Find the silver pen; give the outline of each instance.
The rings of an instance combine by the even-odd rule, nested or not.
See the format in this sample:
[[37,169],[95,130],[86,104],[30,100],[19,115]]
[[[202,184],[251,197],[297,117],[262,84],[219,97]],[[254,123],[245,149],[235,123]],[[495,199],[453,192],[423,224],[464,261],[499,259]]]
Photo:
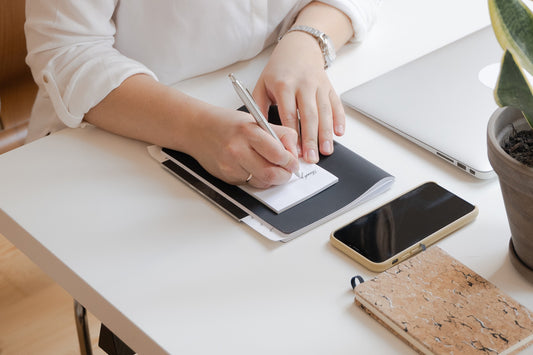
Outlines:
[[231,80],[235,90],[249,112],[254,118],[259,126],[266,131],[272,135],[279,143],[283,145],[281,141],[272,128],[269,124],[267,120],[262,113],[260,109],[250,93],[232,73],[228,75]]
[[[254,118],[259,126],[266,131],[272,135],[279,143],[283,145],[283,144],[270,125],[267,120],[262,113],[259,107],[255,101],[250,93],[232,73],[228,75],[231,80],[234,88],[243,103],[249,112]],[[303,177],[302,176],[302,172],[298,171],[295,175],[299,178]]]

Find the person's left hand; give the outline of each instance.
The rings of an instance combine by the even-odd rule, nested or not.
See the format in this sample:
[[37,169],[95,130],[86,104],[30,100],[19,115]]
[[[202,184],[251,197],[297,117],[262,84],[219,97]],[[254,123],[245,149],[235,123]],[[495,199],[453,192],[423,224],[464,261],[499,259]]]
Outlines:
[[324,69],[324,60],[318,43],[313,37],[306,33],[295,31],[286,34],[276,46],[253,91],[254,98],[265,115],[268,111],[268,107],[272,104],[277,104],[282,124],[300,132],[299,143],[300,152],[306,162],[317,163],[319,159],[318,151],[324,155],[330,155],[333,151],[333,133],[339,136],[344,134],[345,126],[345,118],[343,106],[338,96],[332,86]]

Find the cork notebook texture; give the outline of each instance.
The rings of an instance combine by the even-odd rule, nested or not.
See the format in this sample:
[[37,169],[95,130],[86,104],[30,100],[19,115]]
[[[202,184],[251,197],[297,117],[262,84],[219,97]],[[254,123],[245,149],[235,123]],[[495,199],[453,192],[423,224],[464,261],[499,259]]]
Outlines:
[[533,342],[533,313],[500,290],[494,285],[434,245],[425,251],[380,274],[376,277],[355,287],[355,302],[367,312],[422,354],[516,354]]

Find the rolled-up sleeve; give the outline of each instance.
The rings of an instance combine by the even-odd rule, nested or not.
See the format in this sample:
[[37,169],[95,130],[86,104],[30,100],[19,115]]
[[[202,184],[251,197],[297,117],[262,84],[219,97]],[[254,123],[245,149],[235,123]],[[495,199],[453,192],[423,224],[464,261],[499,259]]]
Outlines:
[[[336,8],[349,17],[354,31],[354,35],[350,40],[350,42],[357,42],[363,40],[375,22],[377,17],[377,10],[382,0],[320,0],[320,2],[324,3]],[[296,17],[301,9],[311,2],[310,0],[300,0],[298,3],[287,16],[280,29],[279,36],[285,34],[292,25]]]
[[333,6],[346,14],[350,19],[354,31],[354,35],[351,40],[351,42],[363,40],[375,22],[377,15],[377,9],[381,0],[320,0],[320,2]]
[[100,0],[82,1],[60,0],[26,0],[26,21],[25,28],[28,51],[26,60],[31,69],[33,77],[40,89],[46,91],[57,115],[64,124],[70,127],[79,127],[85,114],[130,76],[140,73],[148,74],[157,79],[154,73],[142,64],[123,55],[114,48],[115,25],[112,18],[118,0]]

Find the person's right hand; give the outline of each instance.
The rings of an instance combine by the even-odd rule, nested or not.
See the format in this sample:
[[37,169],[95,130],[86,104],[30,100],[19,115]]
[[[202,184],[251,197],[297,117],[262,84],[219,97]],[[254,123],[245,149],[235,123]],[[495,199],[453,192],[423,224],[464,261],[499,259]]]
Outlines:
[[299,167],[297,151],[297,133],[289,127],[272,126],[282,143],[281,144],[259,126],[250,114],[232,109],[218,107],[187,95],[180,91],[160,83],[146,75],[135,75],[128,78],[85,115],[85,121],[111,132],[183,152],[192,156],[211,174],[231,184],[242,184],[246,182],[255,187],[262,188],[285,183],[290,179],[292,173],[298,171]]
[[231,184],[245,184],[251,173],[251,178],[247,183],[258,188],[266,188],[270,186],[282,184],[288,181],[293,173],[297,172],[299,168],[297,149],[297,134],[295,130],[286,127],[271,125],[282,142],[283,146],[257,124],[250,114],[239,111],[217,107],[211,107],[207,112],[203,111],[202,117],[197,117],[197,124],[192,145],[186,152],[192,156],[211,174]]

